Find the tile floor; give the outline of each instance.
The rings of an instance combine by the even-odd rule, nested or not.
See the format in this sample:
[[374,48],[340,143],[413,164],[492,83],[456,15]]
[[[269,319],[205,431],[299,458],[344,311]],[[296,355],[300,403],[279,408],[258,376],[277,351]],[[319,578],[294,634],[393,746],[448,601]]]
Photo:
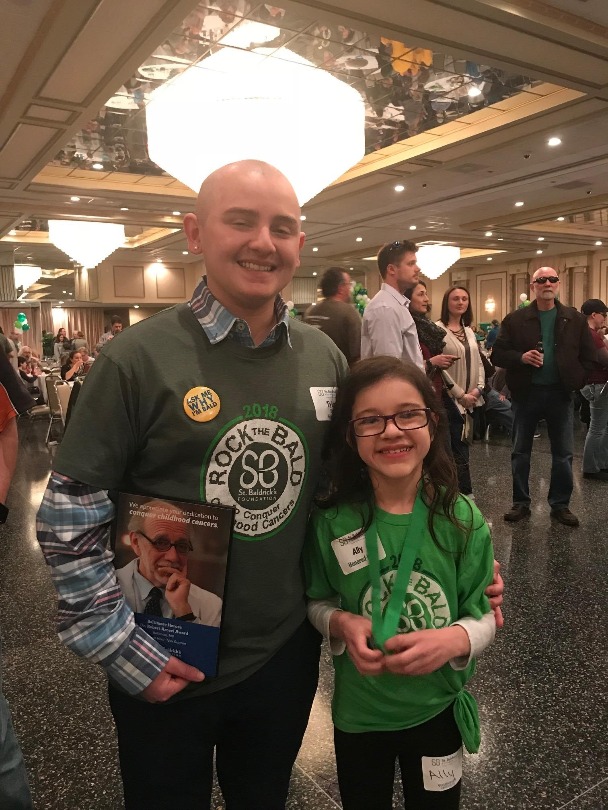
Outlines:
[[[505,524],[501,515],[510,505],[509,445],[499,438],[473,445],[471,456],[475,492],[480,509],[492,524],[497,558],[502,562],[507,588],[505,599],[506,627],[480,661],[472,689],[478,698],[482,723],[481,753],[466,759],[461,810],[601,810],[608,807],[607,723],[608,637],[606,510],[608,484],[581,479],[582,432],[579,428],[575,461],[575,490],[571,506],[581,520],[580,529],[568,529],[550,520],[546,500],[550,459],[546,433],[535,441],[531,485],[534,500],[532,517],[515,525]],[[114,733],[101,672],[77,659],[59,645],[53,629],[54,593],[34,534],[34,517],[47,480],[50,460],[43,443],[42,425],[34,425],[22,443],[17,472],[9,498],[11,513],[0,543],[0,621],[2,629],[4,686],[28,766],[36,810],[119,810],[122,806]],[[307,734],[294,772],[288,809],[324,810],[340,807],[332,756],[330,706],[332,674],[329,656],[324,654],[320,686]],[[223,808],[220,792],[214,795],[213,808]],[[402,807],[397,790],[394,807]]]

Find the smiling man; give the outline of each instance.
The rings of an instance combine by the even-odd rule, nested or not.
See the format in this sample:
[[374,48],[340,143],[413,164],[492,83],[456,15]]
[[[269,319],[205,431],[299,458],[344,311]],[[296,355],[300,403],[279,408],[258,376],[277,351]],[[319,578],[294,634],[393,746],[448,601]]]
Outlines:
[[572,392],[583,387],[587,371],[597,356],[584,315],[558,302],[559,280],[557,271],[550,267],[542,267],[534,272],[530,286],[536,297],[529,306],[509,313],[502,322],[492,355],[492,363],[506,369],[506,383],[511,392],[514,421],[512,444],[513,505],[503,517],[507,522],[516,522],[530,515],[529,470],[535,427],[540,419],[546,420],[551,449],[552,463],[548,500],[552,517],[566,526],[575,527],[579,525],[578,519],[569,508],[573,485],[572,463],[573,453],[573,405]]
[[361,358],[386,355],[414,363],[424,371],[424,364],[416,325],[409,311],[409,301],[404,294],[407,289],[416,285],[419,279],[420,271],[416,258],[417,246],[408,239],[385,244],[378,253],[378,266],[383,282],[380,290],[369,303],[364,311],[361,341]]
[[[89,373],[60,449],[39,514],[38,535],[61,600],[60,636],[72,650],[103,667],[110,681],[110,703],[117,727],[126,809],[209,807],[215,750],[219,785],[231,810],[283,810],[292,767],[301,743],[317,684],[320,638],[307,621],[300,561],[308,513],[320,472],[321,452],[337,384],[347,371],[346,361],[326,334],[290,318],[280,292],[294,277],[304,239],[296,196],[287,179],[270,164],[244,160],[219,169],[203,183],[194,211],[183,220],[190,251],[204,260],[206,274],[189,301],[137,323],[104,347]],[[219,675],[212,679],[174,658],[137,625],[117,583],[106,541],[115,510],[108,489],[168,499],[222,503],[236,509],[222,628]],[[180,740],[180,745],[150,745],[153,739]],[[104,420],[90,420],[90,413],[104,413]]]

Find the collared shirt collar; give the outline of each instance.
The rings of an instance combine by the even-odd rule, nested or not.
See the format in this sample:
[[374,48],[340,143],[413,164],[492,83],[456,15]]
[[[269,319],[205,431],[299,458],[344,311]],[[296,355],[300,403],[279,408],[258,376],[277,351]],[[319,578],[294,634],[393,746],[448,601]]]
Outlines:
[[410,300],[396,289],[390,285],[385,282],[382,282],[381,289],[385,291],[390,293],[399,303],[409,308]]
[[[252,348],[256,348],[252,338],[249,326],[246,321],[235,316],[217,300],[208,288],[205,275],[197,286],[189,303],[192,311],[203,329],[211,344],[216,344],[229,337],[242,345]],[[283,329],[285,329],[288,343],[291,349],[289,329],[289,311],[285,302],[278,294],[274,303],[274,312],[276,324],[266,338],[257,348],[263,348],[273,345],[279,337]]]

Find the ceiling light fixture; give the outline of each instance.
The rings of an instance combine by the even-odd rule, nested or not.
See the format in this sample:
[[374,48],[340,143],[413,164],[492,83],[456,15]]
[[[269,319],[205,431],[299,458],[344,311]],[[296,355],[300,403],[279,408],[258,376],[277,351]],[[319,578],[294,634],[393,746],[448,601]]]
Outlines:
[[14,281],[16,290],[17,289],[22,286],[24,292],[31,286],[37,282],[42,275],[42,268],[38,266],[15,264],[13,269],[14,273]]
[[487,261],[491,261],[494,259],[491,257],[487,257]]
[[517,201],[514,203],[515,207],[520,207],[524,206],[524,202],[522,201]]
[[317,247],[313,247],[312,250],[314,252],[318,252],[319,248]]
[[180,216],[181,214],[181,212],[179,211],[173,211],[172,214],[174,216]]
[[[229,163],[244,159],[264,160],[282,171],[293,185],[300,204],[307,202],[359,161],[365,153],[365,109],[360,93],[354,88],[285,47],[245,49],[261,40],[250,22],[238,24],[234,33],[248,43],[243,46],[222,48],[155,90],[146,106],[149,156],[157,165],[195,191],[211,172]],[[226,126],[226,121],[247,121],[247,137],[243,137],[242,127]],[[270,25],[274,39],[277,30]]]
[[544,241],[545,239],[545,238],[541,236],[540,238],[539,236],[537,241]]
[[127,207],[121,207],[120,210],[123,211],[127,211],[130,209]]
[[416,230],[417,226],[416,225],[412,225],[408,227],[410,228],[408,229],[412,230]]
[[186,250],[184,251],[182,251],[182,255],[188,255],[188,251]]
[[58,301],[58,303],[60,306],[64,304],[64,301]]
[[93,268],[124,244],[125,237],[124,226],[116,223],[108,223],[62,220],[49,220],[49,239],[57,247],[82,266],[86,268]]
[[312,274],[313,277],[316,277],[317,276],[317,272],[315,271],[313,271]]
[[140,307],[140,305],[134,305],[133,308],[135,309],[139,309]]
[[595,246],[602,246],[603,242],[599,240],[595,242]]
[[358,242],[362,242],[363,240],[363,238],[361,237],[357,237],[355,241]]
[[559,137],[554,136],[548,139],[547,144],[549,147],[553,147],[561,145],[562,141]]
[[539,255],[543,253],[543,251],[544,250],[540,249],[535,252]]
[[82,199],[78,196],[71,196],[70,199],[70,201],[74,202],[78,202]]
[[460,258],[460,248],[448,245],[421,245],[418,250],[416,256],[416,262],[420,268],[421,272],[428,278],[433,280],[438,278]]
[[493,236],[493,232],[491,231],[486,231],[485,234],[486,237],[491,237]]
[[397,192],[402,192],[405,190],[405,186],[401,184],[399,184],[394,186],[394,190]]
[[300,218],[301,221],[305,221],[306,219],[306,215],[301,215]]
[[557,216],[557,221],[561,222],[565,220],[565,217],[561,216],[559,216],[558,218]]

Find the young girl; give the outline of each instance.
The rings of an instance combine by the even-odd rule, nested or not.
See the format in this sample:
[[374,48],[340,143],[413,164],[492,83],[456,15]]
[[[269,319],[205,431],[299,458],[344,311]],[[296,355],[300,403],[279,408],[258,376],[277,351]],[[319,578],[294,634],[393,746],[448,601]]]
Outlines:
[[463,740],[470,753],[479,749],[479,725],[475,699],[463,688],[475,670],[472,658],[493,640],[496,625],[483,589],[492,581],[493,553],[488,527],[475,505],[459,494],[454,465],[446,450],[446,417],[426,376],[414,366],[391,357],[375,357],[358,363],[337,393],[328,448],[331,470],[331,495],[313,513],[305,558],[311,622],[330,639],[335,664],[335,690],[332,707],[339,786],[344,810],[391,809],[395,763],[399,759],[406,805],[411,810],[453,810],[459,806]]

